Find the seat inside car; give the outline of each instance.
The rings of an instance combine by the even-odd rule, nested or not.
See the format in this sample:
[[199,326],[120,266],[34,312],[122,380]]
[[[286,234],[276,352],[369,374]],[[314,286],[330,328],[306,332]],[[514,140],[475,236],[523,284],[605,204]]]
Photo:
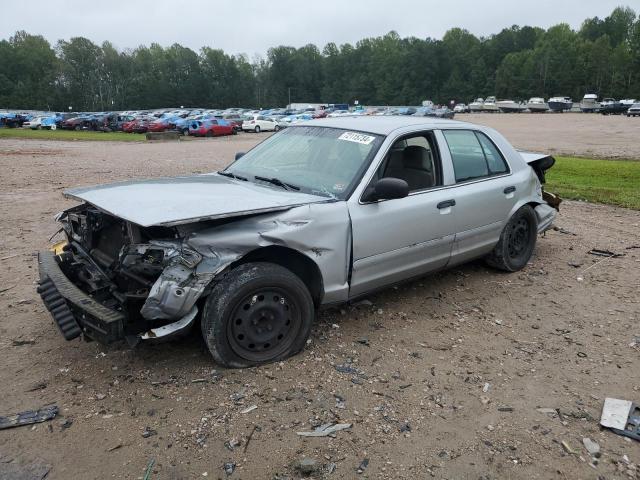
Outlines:
[[431,152],[422,146],[414,145],[410,145],[402,149],[392,149],[389,155],[389,160],[384,176],[389,177],[399,178],[406,181],[409,186],[409,190],[413,191],[431,187],[435,185],[434,179],[433,164]]

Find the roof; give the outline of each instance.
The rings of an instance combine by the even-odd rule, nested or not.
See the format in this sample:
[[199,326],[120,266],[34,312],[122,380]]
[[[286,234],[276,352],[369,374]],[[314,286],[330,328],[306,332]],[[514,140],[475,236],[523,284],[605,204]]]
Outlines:
[[476,126],[469,123],[452,120],[429,117],[399,116],[383,116],[360,115],[356,116],[351,116],[317,119],[296,124],[299,125],[310,125],[368,132],[376,134],[387,135],[398,129],[409,127],[424,127],[425,129],[450,127],[452,126],[467,127]]

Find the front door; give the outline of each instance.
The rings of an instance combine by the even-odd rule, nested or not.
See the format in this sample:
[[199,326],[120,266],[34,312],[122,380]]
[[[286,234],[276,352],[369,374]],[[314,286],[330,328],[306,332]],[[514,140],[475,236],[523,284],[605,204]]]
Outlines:
[[448,262],[455,233],[455,224],[452,217],[452,207],[449,203],[451,191],[442,187],[442,167],[433,132],[428,131],[403,137],[395,142],[383,160],[372,182],[384,177],[402,178],[410,185],[410,195],[404,198],[366,203],[354,198],[349,204],[349,212],[351,217],[353,241],[353,265],[350,289],[351,298],[372,290],[444,267]]

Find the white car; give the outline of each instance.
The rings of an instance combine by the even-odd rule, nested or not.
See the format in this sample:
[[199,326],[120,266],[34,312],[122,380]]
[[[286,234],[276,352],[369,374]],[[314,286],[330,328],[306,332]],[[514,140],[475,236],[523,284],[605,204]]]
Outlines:
[[243,121],[242,126],[242,131],[249,131],[257,133],[261,131],[279,131],[281,128],[280,124],[274,119],[266,116],[260,115],[255,115]]
[[37,129],[41,129],[42,127],[42,123],[43,117],[35,117],[30,120],[26,122],[23,123],[22,127],[25,128],[29,128],[34,130]]
[[455,106],[453,110],[455,113],[465,113],[467,112],[469,107],[465,104],[464,103],[461,103],[456,105]]

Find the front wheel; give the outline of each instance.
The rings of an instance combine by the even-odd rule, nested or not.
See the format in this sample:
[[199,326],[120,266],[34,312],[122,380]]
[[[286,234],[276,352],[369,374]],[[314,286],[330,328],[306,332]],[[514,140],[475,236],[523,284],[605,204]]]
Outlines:
[[282,128],[278,125],[277,124],[274,128],[274,131],[277,132]]
[[207,299],[202,316],[202,333],[209,349],[216,362],[228,368],[243,368],[283,360],[302,350],[309,336],[314,316],[314,305],[310,293],[300,278],[287,269],[273,263],[257,262],[242,265],[230,271],[215,285]]
[[491,254],[486,259],[487,263],[492,267],[509,272],[514,272],[520,270],[525,267],[532,255],[534,250],[537,238],[537,219],[534,210],[528,205],[524,205],[518,210],[514,214],[507,223],[502,232],[498,243]]

